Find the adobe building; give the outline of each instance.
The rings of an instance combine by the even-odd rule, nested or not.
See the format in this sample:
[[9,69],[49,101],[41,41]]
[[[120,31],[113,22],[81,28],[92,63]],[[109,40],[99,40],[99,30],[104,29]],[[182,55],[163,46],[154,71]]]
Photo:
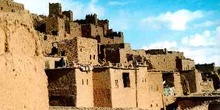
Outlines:
[[87,38],[79,37],[75,37],[75,38],[68,40],[64,40],[57,43],[58,45],[58,53],[64,53],[70,63],[84,64],[91,65],[98,65],[98,53],[97,40]]
[[148,72],[146,67],[132,68],[123,68],[111,66],[106,66],[108,67],[95,67],[93,71],[93,76],[94,98],[94,106],[97,107],[101,107],[122,108],[133,108],[152,109],[156,109],[154,110],[160,109],[164,107],[163,98],[162,78],[162,74],[159,72]]
[[95,107],[102,107],[121,108],[126,108],[133,107],[133,108],[137,107],[136,104],[136,97],[135,74],[135,70],[133,69],[112,68],[106,67],[102,67],[100,68],[94,68],[93,72],[94,72],[93,76],[94,94],[94,103]]
[[0,12],[12,12],[23,11],[24,9],[24,5],[13,1],[14,0],[0,0]]
[[48,77],[49,100],[50,106],[65,106],[84,107],[92,107],[94,106],[93,89],[92,72],[90,67],[86,66],[79,66],[81,67],[69,68],[64,68],[46,69],[45,71]]

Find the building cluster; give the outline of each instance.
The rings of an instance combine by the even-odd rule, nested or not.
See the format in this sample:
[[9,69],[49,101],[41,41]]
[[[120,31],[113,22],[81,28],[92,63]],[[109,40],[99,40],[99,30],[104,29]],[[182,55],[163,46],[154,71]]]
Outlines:
[[[201,92],[214,90],[213,79],[205,76],[201,78],[201,71],[198,71],[193,60],[185,57],[182,52],[170,51],[166,49],[136,50],[131,49],[130,44],[124,43],[124,36],[122,32],[116,32],[112,29],[109,28],[109,20],[99,20],[96,14],[86,15],[85,19],[73,21],[73,11],[63,11],[60,3],[49,3],[49,15],[47,16],[32,14],[34,26],[39,33],[45,59],[45,71],[48,77],[49,102],[51,106],[64,106],[87,107],[100,107],[123,108],[130,108],[130,107],[146,109],[164,109],[171,104],[175,102],[174,98]],[[0,5],[3,9],[7,9],[7,11],[24,9],[23,5],[15,3],[9,0],[3,0],[2,2],[6,4],[15,4],[13,5],[8,5],[9,8]]]

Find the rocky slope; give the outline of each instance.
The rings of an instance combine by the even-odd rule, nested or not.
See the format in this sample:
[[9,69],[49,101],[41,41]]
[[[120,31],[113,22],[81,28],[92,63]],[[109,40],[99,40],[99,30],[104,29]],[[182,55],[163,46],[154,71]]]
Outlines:
[[0,76],[1,74],[0,81],[0,104],[1,110],[48,110],[49,108],[48,102],[47,79],[46,74],[45,76],[43,65],[44,65],[42,53],[38,35],[36,31],[34,30],[31,16],[28,12],[24,12],[8,13],[0,12]]

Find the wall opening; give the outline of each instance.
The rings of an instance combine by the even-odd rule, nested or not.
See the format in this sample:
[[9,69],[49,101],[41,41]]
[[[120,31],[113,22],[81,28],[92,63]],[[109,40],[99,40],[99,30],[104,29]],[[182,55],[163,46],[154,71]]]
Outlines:
[[58,31],[52,31],[52,35],[58,35]]
[[123,77],[123,83],[124,87],[130,87],[130,82],[129,73],[123,73],[122,79]]
[[115,80],[115,87],[118,88],[119,88],[118,80]]
[[1,7],[1,10],[3,10],[3,7]]

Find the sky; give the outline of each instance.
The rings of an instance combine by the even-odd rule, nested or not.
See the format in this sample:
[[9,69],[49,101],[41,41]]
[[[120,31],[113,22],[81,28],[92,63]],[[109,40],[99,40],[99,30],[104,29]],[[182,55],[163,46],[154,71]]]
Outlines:
[[198,64],[210,63],[214,62],[216,66],[220,66],[220,0],[13,0],[24,4],[26,9],[33,13],[48,15],[48,7],[49,2],[54,3],[58,2],[62,4],[63,10],[72,10],[74,14],[74,19],[84,19],[86,14],[92,14],[96,13],[99,19],[108,19],[111,28],[116,31],[120,31],[124,32],[125,38],[125,42],[131,44],[132,49],[162,49],[166,48],[171,51],[177,51],[184,52],[185,57],[195,60],[195,63]]

